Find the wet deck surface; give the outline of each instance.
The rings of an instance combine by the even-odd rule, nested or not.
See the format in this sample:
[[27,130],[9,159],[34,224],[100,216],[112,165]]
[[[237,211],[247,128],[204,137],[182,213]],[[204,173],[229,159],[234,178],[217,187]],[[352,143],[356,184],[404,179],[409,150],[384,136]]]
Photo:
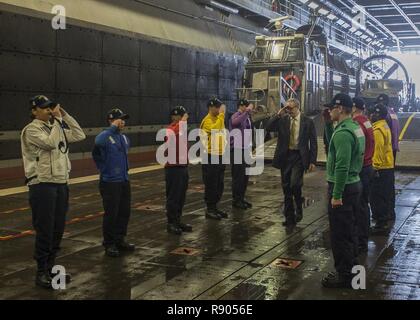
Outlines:
[[[420,299],[420,177],[415,172],[398,173],[397,186],[399,190],[396,222],[388,235],[371,237],[368,254],[359,259],[367,268],[367,290],[355,290],[323,289],[320,283],[322,276],[333,268],[329,240],[328,222],[326,214],[326,186],[322,169],[306,176],[304,194],[309,200],[303,220],[294,230],[286,230],[281,224],[280,208],[282,204],[279,172],[268,166],[263,175],[252,178],[248,193],[255,207],[245,212],[232,210],[230,199],[230,172],[226,174],[226,189],[222,205],[230,214],[230,218],[219,222],[204,219],[203,192],[200,166],[190,167],[191,181],[183,220],[194,225],[194,232],[180,236],[166,234],[166,217],[164,211],[164,171],[160,170],[132,175],[133,207],[128,239],[137,245],[135,253],[117,259],[105,257],[101,242],[102,209],[96,181],[71,186],[71,206],[61,254],[57,262],[67,268],[75,280],[63,291],[48,291],[36,288],[33,282],[35,264],[32,258],[34,236],[24,232],[31,230],[31,217],[25,193],[0,198],[0,277],[0,299],[291,299]],[[302,261],[296,269],[285,269],[274,263],[278,257]],[[189,255],[176,255],[171,252],[186,246]],[[7,238],[10,234],[18,237]]]

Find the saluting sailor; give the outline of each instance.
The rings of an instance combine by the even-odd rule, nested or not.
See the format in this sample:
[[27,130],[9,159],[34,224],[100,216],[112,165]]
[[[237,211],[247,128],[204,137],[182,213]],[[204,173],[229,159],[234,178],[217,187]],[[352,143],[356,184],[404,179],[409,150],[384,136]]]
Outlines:
[[[68,155],[68,144],[84,140],[86,136],[76,120],[72,117],[58,104],[41,95],[30,99],[30,105],[32,122],[25,127],[21,134],[21,144],[26,183],[29,187],[29,200],[32,212],[33,226],[36,232],[34,257],[37,263],[36,285],[46,288],[52,288],[52,272],[57,254],[59,250],[65,227],[65,220],[69,205],[69,195],[68,184],[71,167]],[[67,273],[66,282],[70,282],[70,277]]]

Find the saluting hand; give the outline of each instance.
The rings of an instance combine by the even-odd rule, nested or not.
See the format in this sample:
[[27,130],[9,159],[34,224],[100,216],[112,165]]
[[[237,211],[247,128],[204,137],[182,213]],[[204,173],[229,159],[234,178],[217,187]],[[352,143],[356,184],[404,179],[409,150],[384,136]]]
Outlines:
[[124,120],[120,119],[117,119],[113,121],[112,124],[113,125],[120,129],[122,128],[124,124]]
[[255,107],[254,106],[252,103],[250,104],[249,105],[246,109],[248,112],[253,112]]
[[67,112],[60,106],[62,105],[59,105],[61,114],[62,117],[66,116]]
[[286,105],[285,107],[281,108],[277,114],[279,116],[283,116],[287,109]]
[[187,121],[189,117],[188,113],[186,113],[182,116],[181,121]]
[[62,116],[62,114],[61,109],[59,103],[53,110],[52,108],[51,115],[56,118],[61,118]]
[[220,113],[221,114],[225,114],[226,110],[226,105],[224,104],[222,104],[220,108],[219,114]]

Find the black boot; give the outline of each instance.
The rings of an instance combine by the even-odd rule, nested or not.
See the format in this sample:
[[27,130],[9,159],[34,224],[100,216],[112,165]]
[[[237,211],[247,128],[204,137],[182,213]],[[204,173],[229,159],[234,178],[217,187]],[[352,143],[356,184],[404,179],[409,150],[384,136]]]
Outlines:
[[133,252],[135,249],[135,245],[127,242],[123,240],[124,241],[120,241],[122,242],[117,243],[117,247],[119,251]]
[[174,224],[173,225],[172,223],[167,225],[167,232],[173,234],[177,235],[181,235],[182,234],[182,230],[178,225]]
[[285,221],[281,224],[286,227],[291,227],[296,225],[296,221],[294,215],[291,215],[287,216]]
[[295,220],[297,224],[299,222],[302,221],[303,217],[303,213],[301,212],[297,212],[296,214],[296,218]]
[[338,273],[330,273],[322,279],[322,283],[323,287],[328,288],[352,288],[351,283],[352,279],[351,275],[342,275]]
[[193,230],[191,225],[182,223],[181,221],[178,225],[178,226],[182,231],[183,232],[192,232]]
[[208,219],[221,220],[221,216],[218,213],[216,209],[212,208],[208,208],[206,212],[206,218]]
[[52,280],[50,274],[47,272],[49,271],[38,271],[36,275],[35,283],[37,287],[38,286],[47,289],[52,289]]
[[374,236],[374,234],[380,234],[384,233],[388,231],[388,225],[386,221],[379,221],[371,228],[371,232]]
[[225,212],[219,209],[216,209],[217,214],[222,218],[228,218],[228,214]]
[[251,203],[246,200],[241,201],[249,208],[252,208],[253,207],[252,203]]
[[119,250],[116,245],[111,245],[105,248],[105,254],[110,257],[119,257],[121,254]]
[[234,200],[232,206],[235,208],[239,209],[244,210],[248,209],[248,206],[243,202],[239,200]]

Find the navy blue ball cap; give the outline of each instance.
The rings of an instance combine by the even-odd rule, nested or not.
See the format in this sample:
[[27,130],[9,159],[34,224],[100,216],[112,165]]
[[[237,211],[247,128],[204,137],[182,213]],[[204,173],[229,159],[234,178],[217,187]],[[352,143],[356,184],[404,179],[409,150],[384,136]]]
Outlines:
[[171,116],[184,116],[187,112],[186,108],[185,108],[182,106],[177,106],[173,108],[170,113]]
[[380,94],[377,98],[375,103],[379,104],[381,103],[385,105],[388,105],[389,103],[389,96],[386,94]]
[[118,108],[113,108],[115,109],[110,110],[107,115],[107,119],[110,120],[115,120],[119,119],[124,120],[129,119],[129,115],[125,114],[122,110]]
[[368,109],[368,115],[375,114],[379,115],[380,118],[386,118],[388,114],[388,110],[387,109],[383,104],[379,103],[380,104],[376,104]]
[[32,109],[39,108],[43,109],[48,108],[55,108],[57,105],[58,104],[54,102],[50,100],[50,99],[43,95],[39,95],[30,99],[31,110]]
[[207,106],[210,107],[215,107],[219,108],[223,104],[222,101],[217,98],[213,98],[211,99],[210,99]]
[[358,109],[363,110],[365,109],[365,102],[363,98],[359,97],[355,97],[353,100],[353,102],[354,106]]
[[338,105],[340,105],[350,109],[353,107],[353,102],[350,96],[346,94],[342,93],[336,94],[330,103],[325,105],[327,107],[331,109]]
[[250,103],[247,99],[242,99],[238,101],[238,106],[244,106],[248,107]]

